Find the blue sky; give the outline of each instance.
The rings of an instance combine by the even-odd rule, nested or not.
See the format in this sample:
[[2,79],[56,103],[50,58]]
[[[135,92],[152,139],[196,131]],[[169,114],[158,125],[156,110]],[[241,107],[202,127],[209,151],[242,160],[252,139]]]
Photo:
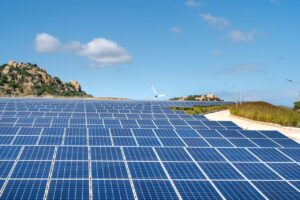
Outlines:
[[300,88],[300,83],[290,83],[284,80],[288,78],[300,82],[300,65],[300,41],[299,10],[300,2],[295,0],[162,0],[141,1],[137,0],[87,0],[83,1],[75,0],[52,0],[46,1],[28,0],[24,1],[2,0],[0,4],[1,8],[0,19],[1,28],[0,45],[0,63],[5,63],[9,60],[35,63],[43,67],[52,75],[60,77],[63,81],[78,80],[85,91],[96,96],[114,96],[141,99],[148,99],[152,98],[151,82],[155,85],[158,92],[165,93],[172,97],[193,94],[200,94],[213,92],[228,100],[233,100],[236,91],[242,91],[246,100],[266,100],[276,104],[289,105],[296,99]]

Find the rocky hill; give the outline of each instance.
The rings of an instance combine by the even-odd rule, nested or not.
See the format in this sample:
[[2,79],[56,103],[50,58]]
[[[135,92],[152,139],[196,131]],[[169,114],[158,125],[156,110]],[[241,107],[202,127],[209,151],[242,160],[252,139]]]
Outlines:
[[222,99],[218,97],[214,94],[207,94],[205,95],[192,95],[180,97],[176,97],[169,100],[187,101],[223,101]]
[[47,73],[44,69],[40,67],[35,64],[27,63],[18,63],[14,61],[9,61],[8,63],[0,66],[0,96],[58,96],[75,97],[75,96],[82,97],[92,97],[82,90],[79,83],[75,80],[65,83],[57,77],[53,77]]

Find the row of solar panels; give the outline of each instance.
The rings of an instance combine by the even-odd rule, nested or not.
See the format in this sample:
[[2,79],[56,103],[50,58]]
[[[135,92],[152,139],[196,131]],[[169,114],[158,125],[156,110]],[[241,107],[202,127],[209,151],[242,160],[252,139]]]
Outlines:
[[[167,180],[136,180],[132,181],[135,189],[135,195],[131,189],[132,185],[129,180],[116,180],[106,179],[104,180],[93,180],[89,182],[89,180],[51,180],[47,191],[47,180],[10,180],[7,185],[2,196],[3,199],[43,199],[47,193],[47,199],[89,199],[90,197],[96,199],[112,199],[116,200],[129,199],[134,199],[136,194],[138,199],[178,199],[180,194],[181,199],[256,199],[277,199],[298,200],[300,197],[299,193],[294,187],[300,188],[300,183],[296,181],[291,183],[283,181],[235,181],[231,182],[227,181],[175,181],[171,182]],[[4,181],[0,179],[0,187]],[[173,183],[177,189],[177,192],[174,189]],[[258,193],[257,189],[261,190]],[[91,193],[89,189],[91,186]],[[282,191],[279,193],[275,191]]]
[[[162,180],[168,180],[166,173],[174,180],[208,180],[204,174],[206,174],[210,180],[249,180],[253,181],[260,180],[270,181],[281,180],[295,181],[300,179],[299,171],[300,167],[297,163],[246,163],[248,162],[240,163],[216,162],[198,163],[203,171],[202,173],[195,162],[190,162],[144,162],[134,161],[136,162],[127,161],[126,163],[128,166],[131,176],[133,180],[145,180],[149,179]],[[1,177],[6,179],[10,173],[10,179],[47,179],[49,175],[52,161],[27,161],[19,160],[13,169],[14,161],[2,161],[1,166],[4,170],[1,171]],[[54,164],[51,179],[89,179],[89,165],[88,161],[66,161],[56,160]],[[110,162],[96,161],[92,160],[91,165],[92,179],[129,179],[126,168],[125,162],[118,161]],[[163,166],[166,170],[166,172],[164,171]]]
[[160,146],[167,147],[211,147],[215,148],[224,147],[240,147],[255,148],[259,147],[264,148],[298,148],[300,147],[299,143],[293,141],[288,139],[245,139],[233,138],[229,139],[215,138],[192,138],[188,137],[184,138],[168,137],[154,138],[156,137],[122,137],[118,136],[108,137],[88,137],[75,136],[67,136],[65,137],[59,136],[0,136],[0,145],[48,145],[52,146],[56,145],[75,146],[85,146],[89,144],[89,146],[146,146],[150,147],[154,146],[156,147]]
[[82,136],[86,137],[87,135],[92,136],[109,136],[148,137],[193,137],[197,138],[200,137],[207,138],[211,137],[216,138],[221,138],[225,139],[234,138],[247,139],[245,138],[260,139],[290,139],[282,134],[276,131],[262,131],[240,130],[201,130],[173,129],[125,129],[113,128],[109,129],[93,128],[89,129],[81,128],[30,128],[24,127],[20,128],[10,127],[0,127],[0,135],[34,135],[57,136]]
[[[289,163],[291,162],[299,165],[300,159],[300,148],[186,148],[146,147],[95,147],[63,146],[6,146],[0,145],[0,160],[5,161],[5,160],[9,161],[17,159],[20,160],[47,160],[51,161],[54,157],[55,153],[55,160],[63,160],[76,161],[80,160],[85,161],[89,159],[89,152],[92,160],[105,161],[131,161],[153,161],[174,162],[191,162],[194,160],[198,162],[244,162],[248,163],[252,162]],[[300,172],[293,174],[298,177],[300,176]],[[124,155],[123,157],[122,151],[124,151]]]

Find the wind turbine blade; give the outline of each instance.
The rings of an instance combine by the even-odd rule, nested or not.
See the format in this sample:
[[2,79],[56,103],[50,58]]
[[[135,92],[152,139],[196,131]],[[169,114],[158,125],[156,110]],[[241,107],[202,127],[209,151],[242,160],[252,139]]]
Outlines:
[[156,96],[157,94],[157,92],[153,85],[151,86],[153,91]]
[[159,94],[156,96],[160,97],[164,97],[168,95],[164,94]]

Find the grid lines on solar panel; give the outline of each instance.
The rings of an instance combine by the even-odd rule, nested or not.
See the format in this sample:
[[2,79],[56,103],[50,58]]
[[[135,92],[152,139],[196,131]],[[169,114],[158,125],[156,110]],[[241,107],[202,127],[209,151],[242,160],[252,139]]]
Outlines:
[[52,175],[52,179],[65,178],[63,179],[78,178],[87,178],[89,177],[88,172],[88,162],[86,161],[55,161],[53,170]]
[[221,197],[212,185],[207,181],[174,181],[175,184],[180,194],[183,199],[195,200],[202,199],[222,199]]
[[37,199],[42,199],[46,188],[46,185],[47,181],[45,180],[9,180],[3,193],[2,194],[1,198],[4,199],[27,199],[29,200],[34,199],[39,200]]
[[280,199],[293,200],[300,199],[300,193],[293,187],[286,182],[284,181],[253,181],[254,184],[267,198],[272,199]]
[[249,182],[243,181],[215,181],[214,183],[218,189],[219,189],[226,199],[250,199],[254,200],[261,199],[265,199]]
[[51,162],[49,161],[18,161],[11,176],[11,178],[23,178],[21,179],[28,178],[48,178],[48,177],[50,170]]
[[164,199],[162,200],[174,199],[178,199],[176,193],[172,187],[171,183],[169,181],[165,180],[134,180],[134,184],[136,191],[138,199],[147,200],[145,199],[158,200]]
[[134,179],[167,179],[167,177],[162,167],[159,162],[128,162],[128,166],[132,177]]
[[240,172],[250,180],[277,180],[281,179],[278,175],[271,170],[267,166],[262,163],[234,163],[235,167],[237,167]]
[[108,200],[112,199],[117,200],[128,199],[132,199],[134,198],[133,194],[129,180],[93,180],[92,184],[93,196],[94,199],[101,199]]
[[47,197],[47,199],[89,199],[89,181],[87,180],[51,180],[51,181]]
[[94,180],[97,179],[128,179],[128,176],[124,162],[105,162],[95,161],[93,162],[92,163],[92,176]]

